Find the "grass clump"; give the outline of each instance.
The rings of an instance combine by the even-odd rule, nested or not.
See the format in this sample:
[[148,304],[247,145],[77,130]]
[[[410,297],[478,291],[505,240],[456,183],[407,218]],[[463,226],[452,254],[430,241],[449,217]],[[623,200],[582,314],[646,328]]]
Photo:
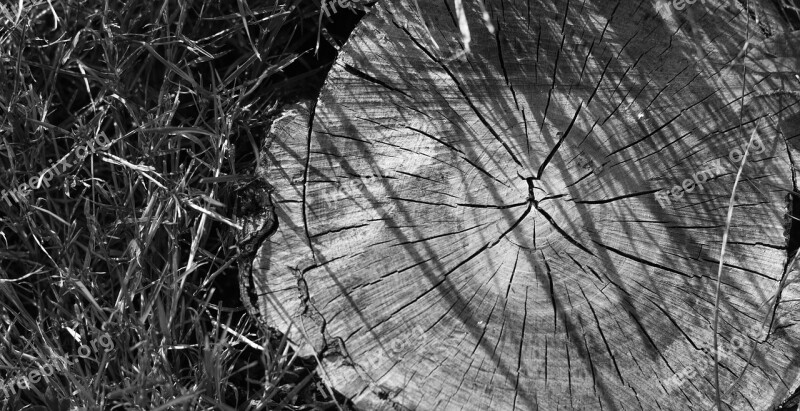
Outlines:
[[[104,410],[139,409],[345,409],[343,398],[332,398],[315,372],[315,365],[295,356],[283,338],[263,335],[245,313],[238,295],[236,253],[231,219],[234,189],[249,177],[258,161],[257,153],[273,117],[286,100],[312,97],[320,86],[336,50],[323,40],[316,52],[320,29],[334,42],[344,37],[320,25],[319,4],[301,0],[167,0],[159,2],[103,0],[27,0],[0,4],[0,197],[0,259],[0,376],[7,391],[0,390],[0,409]],[[65,363],[48,378],[33,378],[26,390],[13,383],[50,363]],[[108,144],[86,153],[95,138],[108,137]],[[31,177],[47,179],[30,188]],[[95,342],[107,338],[114,343],[101,347]]]

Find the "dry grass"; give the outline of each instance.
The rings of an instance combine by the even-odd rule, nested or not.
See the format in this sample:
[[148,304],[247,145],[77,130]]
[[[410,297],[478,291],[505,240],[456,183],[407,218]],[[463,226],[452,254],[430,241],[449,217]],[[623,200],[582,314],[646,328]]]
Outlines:
[[[300,0],[224,1],[220,0],[110,1],[25,0],[3,3],[0,9],[0,190],[12,191],[60,161],[50,182],[18,200],[0,201],[0,376],[7,380],[27,373],[60,357],[77,358],[80,347],[108,334],[115,345],[110,351],[98,350],[26,390],[0,391],[0,409],[136,409],[344,409],[343,398],[332,399],[314,371],[316,365],[297,358],[280,338],[267,341],[241,307],[237,285],[236,249],[230,224],[234,188],[252,172],[258,151],[273,116],[286,99],[312,97],[321,84],[334,51],[324,38],[337,39],[336,32],[324,37],[315,57],[320,20],[318,3]],[[114,143],[80,159],[86,142],[104,132]]]

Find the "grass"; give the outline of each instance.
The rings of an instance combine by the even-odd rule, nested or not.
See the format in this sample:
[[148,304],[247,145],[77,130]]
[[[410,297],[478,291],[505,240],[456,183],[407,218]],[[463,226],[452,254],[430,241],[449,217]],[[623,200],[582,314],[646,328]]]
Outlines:
[[[25,0],[0,6],[0,190],[6,194],[51,168],[48,184],[10,201],[0,200],[0,374],[7,381],[63,357],[78,361],[25,389],[0,391],[0,409],[103,410],[140,409],[224,410],[257,409],[346,409],[344,398],[332,398],[315,371],[316,364],[297,358],[279,334],[269,340],[244,312],[238,294],[235,244],[230,219],[236,188],[247,180],[258,160],[256,155],[272,119],[284,103],[316,96],[335,53],[334,44],[343,42],[358,16],[339,12],[337,25],[319,18],[319,3],[301,0],[260,1],[168,0],[160,2],[101,0]],[[81,159],[89,141],[103,133],[114,143]],[[94,350],[84,358],[78,357],[82,345],[90,346],[108,335],[114,348]]]

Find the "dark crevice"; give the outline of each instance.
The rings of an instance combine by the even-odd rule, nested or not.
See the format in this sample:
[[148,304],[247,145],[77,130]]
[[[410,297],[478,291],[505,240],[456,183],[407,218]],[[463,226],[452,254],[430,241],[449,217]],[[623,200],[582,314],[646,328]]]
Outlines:
[[789,193],[786,198],[787,200],[787,208],[788,214],[785,218],[785,232],[787,251],[787,258],[791,259],[797,252],[800,247],[800,196],[794,193]]
[[[786,195],[787,207],[787,212],[784,225],[785,230],[784,235],[786,240],[787,256],[787,265],[790,263],[800,247],[800,196],[792,192]],[[779,407],[775,411],[798,411],[800,403],[800,387]],[[786,266],[785,271],[788,271],[790,267]]]

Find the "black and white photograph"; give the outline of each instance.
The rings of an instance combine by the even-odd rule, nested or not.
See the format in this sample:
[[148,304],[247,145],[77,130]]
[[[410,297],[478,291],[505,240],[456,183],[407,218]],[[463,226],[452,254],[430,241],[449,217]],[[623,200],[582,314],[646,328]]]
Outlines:
[[0,411],[262,411],[541,411],[797,411],[800,403],[800,165],[800,58],[800,0],[0,0]]

